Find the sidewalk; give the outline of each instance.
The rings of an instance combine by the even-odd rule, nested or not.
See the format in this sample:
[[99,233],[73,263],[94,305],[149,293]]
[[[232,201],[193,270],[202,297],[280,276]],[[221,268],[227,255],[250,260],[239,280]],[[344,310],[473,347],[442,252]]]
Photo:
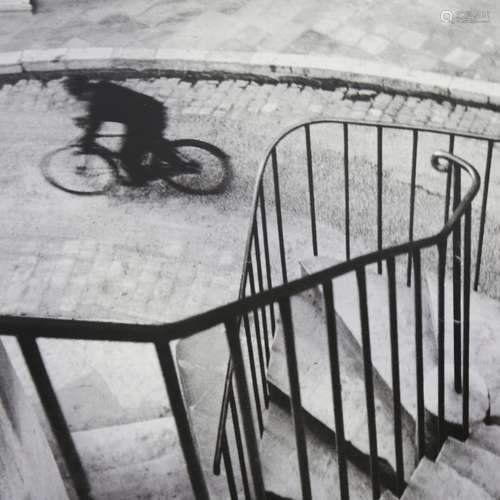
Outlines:
[[220,51],[344,56],[400,66],[404,68],[435,72],[500,83],[500,66],[498,62],[500,43],[500,11],[493,0],[486,0],[479,6],[465,0],[433,1],[429,0],[407,3],[379,0],[327,0],[180,0],[173,2],[153,0],[91,1],[72,4],[68,1],[50,2],[39,0],[37,14],[1,13],[0,52],[24,49],[106,47],[190,49]]

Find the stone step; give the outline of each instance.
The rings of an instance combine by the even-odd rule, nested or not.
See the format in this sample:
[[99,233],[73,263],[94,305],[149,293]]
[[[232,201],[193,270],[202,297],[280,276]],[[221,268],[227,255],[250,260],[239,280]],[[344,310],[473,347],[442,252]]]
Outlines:
[[[162,417],[168,414],[170,406],[155,351],[153,345],[115,342],[54,340],[40,339],[38,343],[58,398],[71,431],[78,431],[123,424]],[[35,407],[42,413],[41,404],[15,337],[4,337],[4,342],[11,360],[15,361],[15,367]]]
[[[322,313],[311,304],[309,298],[303,295],[292,297],[292,309],[302,402],[302,406],[307,413],[322,425],[333,431],[335,427],[325,318]],[[352,341],[349,331],[337,314],[338,344],[342,390],[344,422],[346,440],[367,458],[369,454],[369,444],[363,364],[358,346]],[[375,373],[374,378],[378,455],[395,469],[395,457],[393,431],[394,427],[391,397]],[[290,392],[281,321],[278,321],[276,335],[272,348],[271,361],[268,373],[268,380],[274,392],[288,400]],[[405,474],[408,479],[414,469],[415,459],[415,448],[414,444],[415,426],[411,416],[403,412],[403,446]]]
[[472,481],[464,477],[452,468],[440,461],[433,462],[424,457],[419,464],[410,482],[401,499],[404,500],[448,500],[452,499],[457,500],[491,500],[494,498],[483,489]]
[[[392,394],[392,375],[388,287],[387,272],[381,275],[377,274],[375,267],[369,267],[366,274],[372,362],[375,370]],[[414,295],[414,289],[397,282],[396,286],[398,318],[398,345],[400,374],[401,400],[404,407],[416,420],[417,413],[416,382],[416,365]],[[354,272],[334,279],[334,301],[337,314],[343,321],[360,350],[362,345],[357,280]],[[422,314],[424,374],[436,365],[437,355],[427,291],[423,285],[422,294]],[[337,263],[331,257],[314,257],[299,262],[304,274],[310,274]],[[324,305],[321,289],[316,289],[317,305],[323,309]]]
[[[483,378],[490,392],[491,416],[500,418],[500,372],[497,368],[500,364],[500,346],[498,342],[498,326],[500,322],[500,302],[478,292],[471,292],[470,313],[470,368]],[[446,280],[445,285],[445,359],[452,364],[453,358],[453,291],[452,280]],[[434,324],[437,326],[438,303],[437,298],[437,277],[429,272],[426,276],[429,288]],[[437,341],[437,327],[434,329]]]
[[471,436],[469,438],[468,442],[480,447],[500,457],[500,426],[494,425],[479,425],[472,428]]
[[500,469],[500,457],[468,441],[464,443],[449,437],[439,454],[438,460],[446,464],[465,477],[469,479],[482,488],[495,498],[500,498],[500,479],[497,474]]
[[[292,418],[288,412],[271,402],[268,413],[261,445],[261,458],[266,490],[289,499],[301,499],[302,497]],[[316,500],[328,500],[340,498],[337,455],[333,447],[306,428],[307,451],[312,492],[312,497]],[[368,477],[353,465],[348,462],[348,478],[350,497],[358,500],[371,499],[371,483]]]
[[192,493],[187,472],[179,442],[173,416],[130,424],[76,432],[72,434],[78,451],[87,474],[94,500],[113,499],[137,499],[192,498]]

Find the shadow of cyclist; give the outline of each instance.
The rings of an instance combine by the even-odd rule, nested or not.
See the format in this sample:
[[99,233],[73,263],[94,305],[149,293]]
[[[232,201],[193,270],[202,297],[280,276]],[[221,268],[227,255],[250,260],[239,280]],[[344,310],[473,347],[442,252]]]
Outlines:
[[[84,75],[68,76],[64,83],[66,90],[80,101],[87,103],[87,117],[77,122],[84,128],[84,134],[81,140],[83,146],[88,147],[93,144],[100,126],[105,122],[116,122],[125,125],[126,131],[122,145],[120,155],[123,165],[130,179],[129,183],[133,185],[144,185],[147,179],[146,171],[142,165],[146,152],[153,151],[166,142],[162,141],[166,123],[166,108],[161,102],[151,97],[116,84],[105,81],[91,82]],[[164,147],[161,152],[163,156],[175,154]]]

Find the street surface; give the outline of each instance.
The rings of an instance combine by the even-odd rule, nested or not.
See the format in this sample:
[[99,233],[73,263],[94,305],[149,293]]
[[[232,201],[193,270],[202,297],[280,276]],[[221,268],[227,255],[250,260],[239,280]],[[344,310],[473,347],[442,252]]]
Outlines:
[[2,32],[0,36],[0,51],[61,47],[72,48],[103,47],[196,49],[223,52],[272,52],[315,55],[337,55],[399,65],[404,68],[435,72],[495,82],[500,82],[498,59],[500,39],[500,12],[497,2],[490,0],[475,3],[468,0],[424,0],[402,3],[396,0],[251,0],[179,0],[172,2],[153,0],[121,0],[74,2],[54,2],[50,0],[37,0],[37,14],[32,16],[2,13]]

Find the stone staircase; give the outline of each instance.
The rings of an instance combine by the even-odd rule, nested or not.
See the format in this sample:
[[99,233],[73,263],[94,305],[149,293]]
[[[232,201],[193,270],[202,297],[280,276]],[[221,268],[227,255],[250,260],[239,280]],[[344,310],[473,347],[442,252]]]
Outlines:
[[[417,465],[416,444],[416,398],[415,335],[413,304],[413,289],[398,283],[397,288],[399,346],[405,479],[409,486],[402,498],[414,499],[467,498],[500,498],[497,490],[500,484],[494,472],[499,463],[500,427],[475,424],[472,436],[464,443],[449,437],[435,463],[425,458]],[[319,288],[292,298],[292,310],[302,403],[306,426],[307,446],[313,498],[335,498],[339,496],[337,457],[334,444],[335,432],[323,296]],[[369,452],[357,289],[355,274],[334,279],[334,292],[348,465],[351,498],[368,498],[371,494],[369,475]],[[273,345],[268,375],[271,401],[262,441],[262,455],[266,488],[286,498],[301,499],[301,492],[293,426],[289,405],[289,388],[282,327],[279,320]],[[367,269],[367,282],[380,476],[383,492],[382,498],[394,498],[395,486],[391,474],[395,469],[393,427],[392,379],[390,354],[387,281],[386,275],[378,275],[375,269]],[[497,385],[500,374],[495,368],[500,358],[493,349],[485,349],[486,340],[491,340],[492,326],[500,322],[500,304],[479,294],[472,294],[471,338],[476,329],[474,315],[480,316],[484,306],[490,320],[477,318],[482,332],[477,334],[477,346],[471,349],[471,363],[493,388]],[[424,373],[433,373],[437,365],[437,353],[434,324],[436,307],[433,281],[428,277],[422,289]],[[309,274],[334,264],[331,258],[310,258],[300,261],[301,273]],[[492,401],[491,421],[495,421],[495,407]],[[450,481],[450,488],[442,487]]]
[[[152,347],[100,342],[66,342],[39,341],[53,379],[63,381],[56,389],[96,499],[193,498],[178,441],[177,434]],[[401,387],[405,478],[409,486],[403,498],[437,498],[435,488],[447,498],[499,498],[493,481],[500,456],[500,426],[478,424],[466,444],[449,438],[434,464],[426,458],[417,465],[415,440],[415,369],[413,289],[397,284]],[[292,298],[292,306],[313,498],[336,498],[339,493],[332,396],[327,355],[326,330],[322,293],[317,289]],[[214,477],[211,469],[228,353],[223,330],[215,329],[181,341],[176,347],[178,370],[188,411],[212,498],[228,498],[224,476]],[[367,421],[356,283],[352,275],[334,280],[334,286],[348,459],[348,475],[351,498],[371,498]],[[268,374],[271,403],[265,415],[261,452],[266,489],[287,498],[300,499],[301,494],[293,428],[289,407],[289,391],[281,325],[278,321]],[[367,278],[380,476],[385,499],[395,498],[392,473],[395,468],[393,435],[392,394],[386,277],[369,268]],[[497,423],[500,419],[493,392],[500,384],[494,338],[495,325],[500,324],[500,303],[479,294],[472,294],[471,362],[488,383],[492,398],[490,422]],[[430,275],[423,287],[424,368],[427,374],[436,367],[435,318],[435,283]],[[234,280],[222,274],[212,277],[195,274],[191,277],[198,283],[212,283],[232,297],[236,294]],[[77,354],[87,360],[111,359],[113,350],[118,364],[101,369],[96,365],[82,365],[81,376],[66,380],[57,374],[77,373]],[[300,273],[311,273],[334,263],[329,257],[300,260]],[[11,358],[20,357],[11,339],[5,339]],[[213,295],[205,292],[201,307],[209,307]],[[130,316],[140,318],[143,314],[128,307]],[[117,366],[128,367],[121,373]],[[183,306],[192,307],[191,299]]]
[[434,463],[425,458],[419,464],[402,499],[407,500],[433,499],[437,500],[454,499],[467,499],[488,500],[500,498],[500,481],[498,477],[498,472],[500,465],[500,427],[481,424],[474,428],[470,438],[464,443],[451,438],[446,441],[437,459]]

